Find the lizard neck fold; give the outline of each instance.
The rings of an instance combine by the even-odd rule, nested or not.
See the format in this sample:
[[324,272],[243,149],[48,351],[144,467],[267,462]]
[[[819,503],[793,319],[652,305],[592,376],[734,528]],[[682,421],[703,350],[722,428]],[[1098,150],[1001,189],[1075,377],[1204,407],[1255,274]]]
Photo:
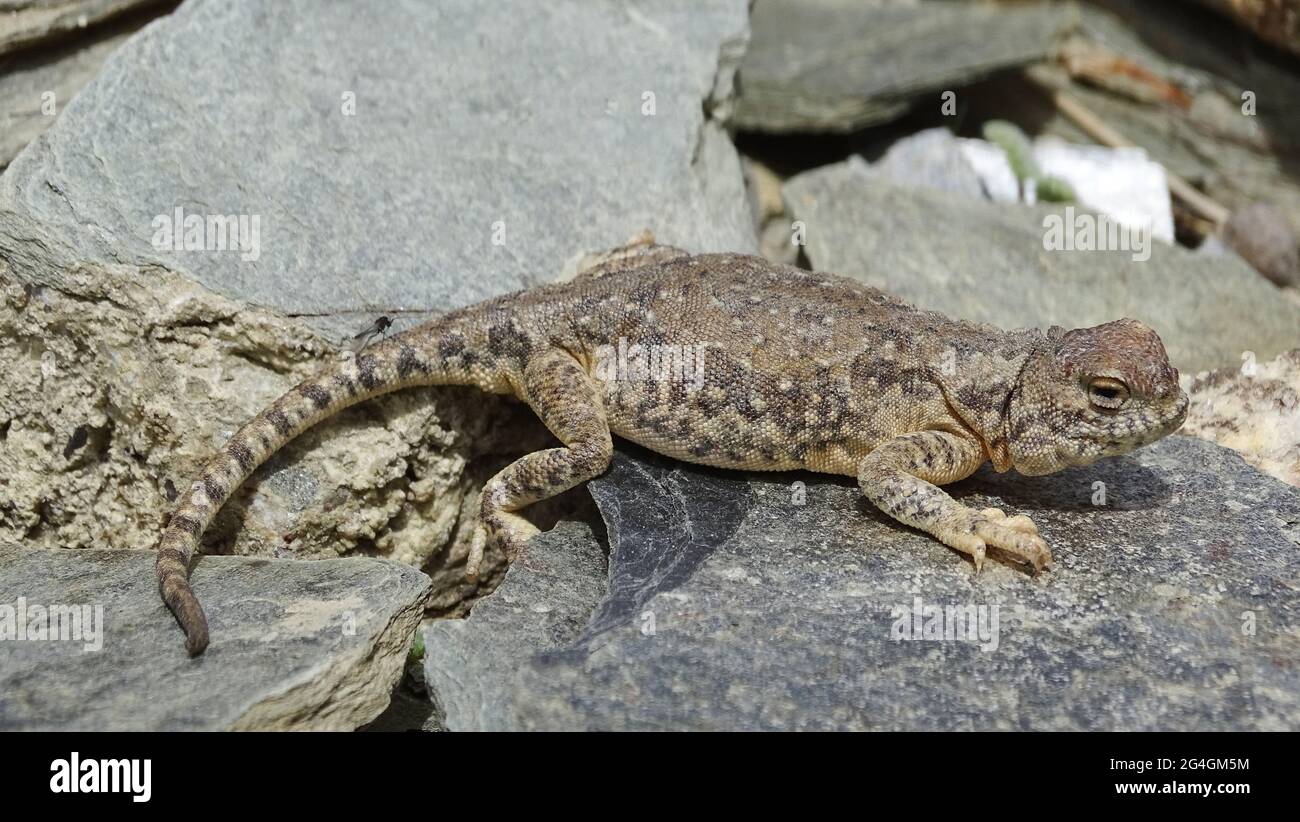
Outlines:
[[1001,346],[982,351],[973,352],[959,361],[952,375],[939,378],[950,412],[961,421],[980,442],[990,463],[1000,473],[1013,468],[1012,439],[1012,410],[1019,384],[1025,369],[1041,348],[1041,340],[1037,336],[1028,344]]

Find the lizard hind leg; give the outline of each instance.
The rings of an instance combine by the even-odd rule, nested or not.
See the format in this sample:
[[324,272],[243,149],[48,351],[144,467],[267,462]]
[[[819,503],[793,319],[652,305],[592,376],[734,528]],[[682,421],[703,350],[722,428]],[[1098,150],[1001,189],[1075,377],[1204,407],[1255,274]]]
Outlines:
[[523,398],[564,446],[526,454],[489,479],[481,494],[479,518],[466,567],[467,578],[476,580],[489,542],[498,545],[512,561],[538,529],[517,512],[532,503],[555,496],[601,474],[608,466],[613,453],[612,440],[600,392],[593,380],[574,357],[565,351],[554,349],[532,359],[523,369]]

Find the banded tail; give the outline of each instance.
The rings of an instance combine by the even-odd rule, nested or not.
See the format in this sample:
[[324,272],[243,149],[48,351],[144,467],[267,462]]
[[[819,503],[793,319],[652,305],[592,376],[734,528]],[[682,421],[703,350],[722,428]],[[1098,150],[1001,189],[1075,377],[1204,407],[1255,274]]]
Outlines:
[[202,653],[209,641],[207,619],[189,583],[188,566],[203,532],[228,498],[257,467],[294,437],[319,422],[358,402],[408,387],[441,384],[466,384],[499,391],[500,385],[490,385],[486,369],[477,367],[460,325],[447,317],[392,337],[330,367],[287,392],[240,429],[206,465],[178,503],[161,540],[155,566],[161,595],[186,634],[186,646],[191,657]]

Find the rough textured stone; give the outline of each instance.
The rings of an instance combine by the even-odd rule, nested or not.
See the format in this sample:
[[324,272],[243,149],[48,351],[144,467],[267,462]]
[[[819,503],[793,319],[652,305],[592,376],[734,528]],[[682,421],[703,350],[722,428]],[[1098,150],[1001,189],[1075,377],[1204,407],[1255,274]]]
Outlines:
[[1185,376],[1183,380],[1191,400],[1188,417],[1181,431],[1232,448],[1253,465],[1285,482],[1300,487],[1300,349],[1294,349],[1266,362],[1257,362],[1253,352],[1245,352],[1241,366]]
[[[0,369],[6,376],[0,384],[0,541],[45,548],[154,548],[176,498],[226,439],[265,405],[339,355],[332,343],[303,323],[227,300],[172,272],[86,265],[63,277],[63,288],[23,286],[7,275],[0,259],[0,340]],[[544,447],[546,432],[521,406],[463,388],[428,388],[399,392],[353,408],[303,434],[260,468],[223,509],[202,543],[206,552],[316,559],[361,552],[427,568],[438,586],[434,607],[449,608],[475,589],[465,583],[463,570],[472,521],[467,514],[483,481],[517,450]]]
[[[1300,604],[1292,581],[1300,567],[1300,492],[1254,470],[1228,449],[1178,435],[1132,455],[1053,475],[1032,478],[984,472],[951,488],[964,503],[1031,514],[1055,550],[1056,568],[1036,579],[992,561],[977,579],[962,556],[872,510],[851,481],[804,474],[753,477],[686,466],[637,451],[620,452],[609,474],[591,484],[612,544],[607,586],[593,608],[593,585],[604,580],[598,554],[550,535],[512,566],[501,587],[462,624],[438,626],[426,634],[427,672],[441,704],[456,706],[454,727],[601,729],[1295,729],[1300,726],[1300,677],[1293,662],[1300,653]],[[895,621],[919,599],[923,605],[999,606],[998,642],[894,640]]]
[[[561,0],[539,15],[530,1],[343,4],[200,1],[185,4],[132,39],[67,109],[36,150],[25,152],[0,179],[0,250],[24,279],[57,285],[69,265],[85,261],[159,265],[188,275],[218,294],[298,316],[336,335],[394,310],[442,311],[550,279],[579,250],[605,248],[650,227],[664,241],[699,251],[756,249],[737,155],[723,131],[706,119],[705,108],[723,102],[747,27],[745,0],[700,5],[682,0],[623,5]],[[155,249],[153,220],[178,208],[187,214],[259,217],[260,253],[252,260],[240,252]],[[239,72],[219,68],[238,53]]]
[[903,4],[865,3],[860,0],[757,0],[752,15],[753,37],[738,75],[738,93],[731,120],[739,128],[773,132],[804,131],[842,132],[893,119],[906,112],[922,95],[939,107],[939,91],[956,89],[992,72],[1046,58],[1055,36],[1068,27],[1074,16],[1068,6],[1022,3],[1010,8],[989,5],[924,2]]
[[[201,559],[194,572],[194,586],[205,602],[214,640],[204,657],[189,659],[176,624],[156,594],[152,552],[109,550],[65,551],[31,550],[0,546],[0,637],[5,637],[5,616],[16,618],[19,607],[27,614],[28,639],[0,639],[0,730],[348,730],[362,725],[382,713],[400,673],[430,588],[428,577],[402,564],[361,558],[311,562],[215,557]],[[103,607],[99,649],[86,650],[90,633],[70,633],[68,641],[41,641],[31,629],[39,606],[91,606],[90,614]]]
[[810,171],[790,180],[784,188],[789,212],[807,225],[806,255],[814,268],[854,277],[925,308],[1006,328],[1059,325],[1069,328],[1094,325],[1127,316],[1146,322],[1159,332],[1176,367],[1192,372],[1239,362],[1244,350],[1268,359],[1294,346],[1300,331],[1300,310],[1278,296],[1278,290],[1234,256],[1210,257],[1151,242],[1150,259],[1140,261],[1126,251],[1045,251],[1045,215],[1062,212],[1062,207],[989,204],[925,190],[899,187],[870,176],[856,163],[843,163]]

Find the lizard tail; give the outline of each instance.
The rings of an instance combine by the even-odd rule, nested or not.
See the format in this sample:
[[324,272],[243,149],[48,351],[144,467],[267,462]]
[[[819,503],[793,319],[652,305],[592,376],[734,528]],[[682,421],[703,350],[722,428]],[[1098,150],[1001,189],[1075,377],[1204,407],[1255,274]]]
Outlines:
[[[226,500],[252,472],[283,445],[313,425],[347,407],[378,395],[417,385],[475,383],[475,372],[465,365],[458,334],[454,331],[440,333],[425,327],[398,334],[332,366],[287,392],[232,436],[219,453],[209,460],[176,506],[162,538],[156,561],[156,573],[161,596],[186,634],[186,646],[191,657],[202,653],[209,641],[207,618],[189,583],[189,565],[202,534]],[[428,339],[442,341],[438,351],[430,350]]]

